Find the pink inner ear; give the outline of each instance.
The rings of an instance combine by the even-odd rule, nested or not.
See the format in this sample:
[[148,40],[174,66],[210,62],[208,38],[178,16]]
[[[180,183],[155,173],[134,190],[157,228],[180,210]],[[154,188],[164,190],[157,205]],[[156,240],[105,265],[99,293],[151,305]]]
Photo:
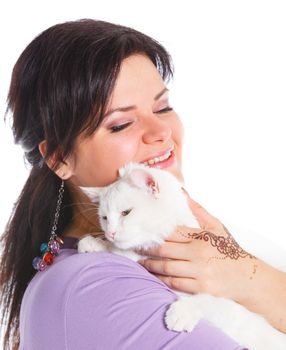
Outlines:
[[156,195],[155,196],[160,193],[158,183],[156,182],[152,176],[148,176],[150,177],[147,177],[147,186],[152,190],[152,194]]
[[147,171],[143,169],[133,169],[131,173],[130,174],[130,178],[133,184],[140,188],[147,190],[149,193],[150,189],[153,195],[154,194],[155,195],[159,193],[159,188],[157,183],[153,176]]

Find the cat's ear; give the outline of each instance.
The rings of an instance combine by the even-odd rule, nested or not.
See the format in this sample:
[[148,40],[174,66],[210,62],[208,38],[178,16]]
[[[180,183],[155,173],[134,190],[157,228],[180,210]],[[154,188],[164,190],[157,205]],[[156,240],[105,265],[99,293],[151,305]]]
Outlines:
[[134,185],[139,188],[145,190],[150,193],[154,195],[155,199],[156,197],[157,199],[160,192],[158,182],[157,182],[155,177],[149,172],[147,167],[140,164],[138,166],[135,164],[128,164],[130,165],[124,167],[119,170],[119,173],[121,177],[128,177],[129,181]]
[[154,196],[157,200],[159,198],[160,188],[159,190],[159,185],[155,178],[151,175],[149,173],[149,177],[147,179],[147,185],[149,189],[149,190]]
[[134,162],[130,162],[128,163],[123,166],[118,170],[119,176],[121,178],[127,177],[134,169],[134,168],[138,168],[140,165],[141,164],[132,163]]
[[99,202],[99,200],[102,189],[98,187],[83,187],[79,186],[80,190],[93,202]]

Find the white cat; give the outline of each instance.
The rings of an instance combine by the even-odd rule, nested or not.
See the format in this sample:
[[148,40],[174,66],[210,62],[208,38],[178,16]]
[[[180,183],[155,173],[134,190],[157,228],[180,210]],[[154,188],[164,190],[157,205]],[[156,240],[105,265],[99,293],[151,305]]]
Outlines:
[[[129,257],[136,262],[143,256],[138,255],[133,249],[148,248],[162,244],[167,237],[179,226],[186,226],[194,228],[200,228],[189,207],[181,185],[173,175],[166,171],[148,167],[144,165],[135,163],[130,163],[119,170],[119,179],[110,185],[102,188],[81,188],[86,195],[94,202],[99,202],[98,212],[101,226],[105,234],[106,240],[88,235],[80,240],[78,246],[78,252],[108,251]],[[261,316],[251,312],[239,304],[229,299],[217,297],[207,294],[201,294],[191,295],[175,291],[179,297],[168,309],[165,316],[165,322],[168,329],[178,331],[186,331],[190,332],[201,318],[206,319],[214,324],[240,344],[252,350],[263,350],[267,349],[286,350],[286,335],[276,330]]]

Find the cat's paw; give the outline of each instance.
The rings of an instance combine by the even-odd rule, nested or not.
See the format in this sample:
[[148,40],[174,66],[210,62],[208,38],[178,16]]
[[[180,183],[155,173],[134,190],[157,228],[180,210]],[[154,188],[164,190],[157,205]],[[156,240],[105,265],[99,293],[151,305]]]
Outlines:
[[196,303],[195,304],[191,298],[182,298],[171,304],[165,315],[165,322],[168,329],[180,332],[183,331],[191,332],[198,322],[203,316],[202,312]]
[[107,248],[104,241],[99,237],[94,237],[91,235],[89,235],[79,240],[78,245],[78,252],[82,253],[93,252],[98,252],[105,251],[108,249]]

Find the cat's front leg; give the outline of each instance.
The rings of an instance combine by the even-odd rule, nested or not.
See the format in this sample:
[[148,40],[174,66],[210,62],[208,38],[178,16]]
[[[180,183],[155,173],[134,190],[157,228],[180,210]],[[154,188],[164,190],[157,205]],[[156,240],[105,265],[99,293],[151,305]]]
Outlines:
[[109,249],[109,245],[110,245],[109,241],[104,240],[100,237],[95,237],[91,235],[88,235],[79,240],[78,245],[78,252],[82,253],[93,252],[97,252],[108,251]]
[[171,304],[165,315],[165,322],[168,329],[180,332],[183,331],[191,332],[201,318],[203,318],[203,309],[200,304],[196,298],[192,298],[192,296],[182,296],[178,300]]
[[240,344],[252,350],[263,350],[267,349],[280,350],[286,350],[286,335],[273,328],[262,316],[253,313],[241,305],[229,299],[217,297],[206,294],[195,294],[197,295],[184,296],[172,303],[165,316],[165,322],[168,329],[178,331],[186,331],[191,332],[200,319],[204,318],[219,328]]

